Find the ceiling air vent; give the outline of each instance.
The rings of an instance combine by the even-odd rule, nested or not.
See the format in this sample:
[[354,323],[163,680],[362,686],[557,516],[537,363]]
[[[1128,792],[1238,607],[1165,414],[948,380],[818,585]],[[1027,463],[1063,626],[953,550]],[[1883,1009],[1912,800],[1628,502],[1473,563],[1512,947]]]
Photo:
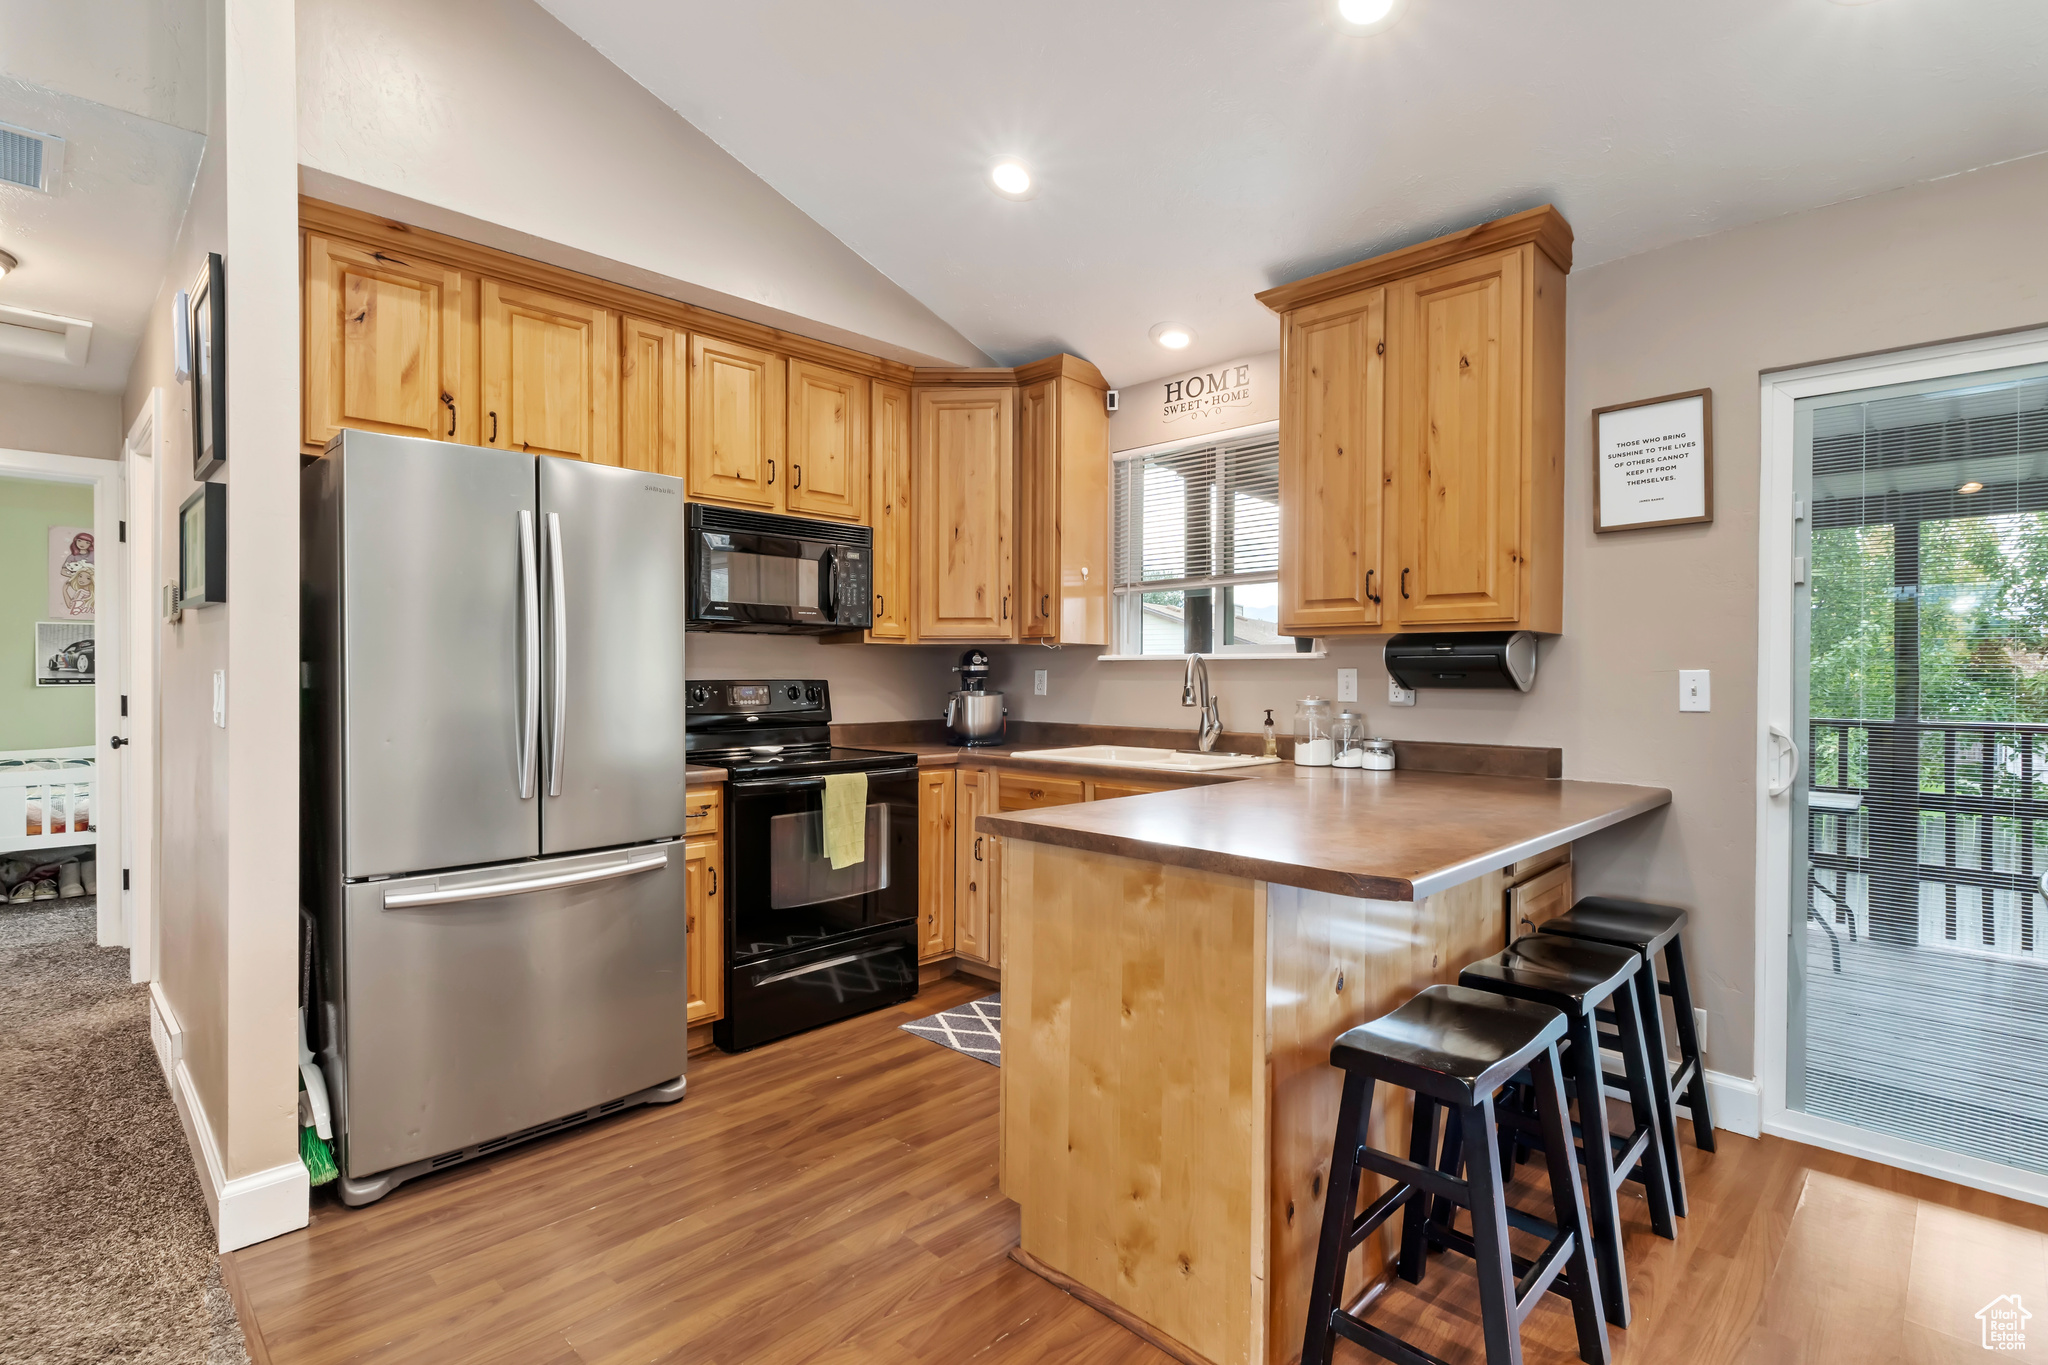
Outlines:
[[63,163],[64,140],[58,136],[0,123],[0,182],[48,193]]

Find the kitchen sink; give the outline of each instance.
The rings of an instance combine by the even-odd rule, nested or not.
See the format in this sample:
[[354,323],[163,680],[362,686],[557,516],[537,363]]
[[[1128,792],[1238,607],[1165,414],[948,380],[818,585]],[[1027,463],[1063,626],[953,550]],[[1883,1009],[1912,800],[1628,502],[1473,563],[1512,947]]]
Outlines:
[[1126,745],[1085,745],[1070,747],[1012,751],[1014,759],[1085,763],[1173,772],[1211,772],[1278,763],[1279,758],[1229,753],[1212,753]]

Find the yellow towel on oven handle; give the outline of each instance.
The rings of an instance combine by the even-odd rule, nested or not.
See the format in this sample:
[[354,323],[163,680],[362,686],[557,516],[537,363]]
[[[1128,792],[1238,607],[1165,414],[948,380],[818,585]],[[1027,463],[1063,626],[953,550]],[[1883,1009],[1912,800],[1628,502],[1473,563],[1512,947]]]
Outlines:
[[827,774],[823,813],[825,850],[832,869],[837,870],[863,862],[865,854],[865,834],[868,778],[866,773]]

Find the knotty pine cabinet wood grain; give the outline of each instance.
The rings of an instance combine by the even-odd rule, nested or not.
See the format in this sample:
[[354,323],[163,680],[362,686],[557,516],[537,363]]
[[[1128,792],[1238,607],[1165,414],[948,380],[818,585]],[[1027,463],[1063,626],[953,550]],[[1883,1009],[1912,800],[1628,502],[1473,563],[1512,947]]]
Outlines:
[[475,442],[478,433],[476,279],[451,266],[381,251],[320,233],[306,232],[303,245],[303,355],[305,388],[302,406],[304,449],[316,454],[344,427],[429,439]]
[[686,375],[687,337],[676,329],[652,320],[630,316],[622,319],[620,359],[620,462],[627,468],[679,477],[684,474],[683,445],[685,437],[684,406],[687,388]]
[[868,506],[869,384],[863,377],[794,358],[787,363],[787,444],[789,475],[784,504],[791,515],[855,522],[864,521]]
[[689,498],[778,512],[784,509],[785,454],[785,367],[782,358],[766,350],[693,333],[689,340],[687,490]]
[[873,536],[874,621],[865,638],[872,643],[906,643],[914,640],[913,580],[915,547],[911,391],[905,386],[871,380],[869,412],[871,481],[868,507]]
[[686,879],[687,1025],[711,1022],[722,1017],[724,975],[723,916],[724,875],[721,839],[715,835],[688,839],[684,845]]
[[1381,625],[1385,583],[1381,552],[1385,406],[1386,290],[1377,288],[1308,306],[1286,317],[1282,340],[1285,403],[1280,456],[1281,630],[1288,633],[1313,635],[1374,628]]
[[955,857],[956,771],[947,767],[922,770],[918,775],[919,809],[919,961],[924,962],[952,955],[955,947],[954,878]]
[[962,768],[956,772],[955,883],[954,912],[955,950],[959,956],[990,965],[999,965],[998,949],[1000,916],[1000,839],[978,833],[973,826],[980,815],[994,812],[1000,778],[994,770]]
[[1015,471],[1015,391],[1014,387],[914,389],[914,449],[917,636],[925,641],[1009,639],[1015,637],[1011,545]]
[[1108,433],[1104,393],[1065,373],[1023,384],[1018,395],[1015,609],[1018,639],[1108,645]]
[[485,277],[480,286],[483,445],[610,464],[617,464],[617,316],[604,307]]

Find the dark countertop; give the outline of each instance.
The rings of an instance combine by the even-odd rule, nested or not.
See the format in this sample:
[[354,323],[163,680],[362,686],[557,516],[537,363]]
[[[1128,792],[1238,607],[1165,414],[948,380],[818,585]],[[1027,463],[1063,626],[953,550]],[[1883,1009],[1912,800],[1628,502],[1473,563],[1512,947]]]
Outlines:
[[[1664,805],[1671,800],[1669,789],[1584,781],[1421,772],[1299,768],[1291,763],[1249,769],[1197,786],[1119,799],[981,816],[975,827],[984,834],[1124,856],[1356,897],[1407,901],[1425,897]],[[1132,768],[1063,764],[1092,776],[1173,777]],[[1005,750],[967,750],[982,758],[1004,756]]]
[[686,787],[722,784],[727,780],[727,770],[718,766],[689,764],[686,768]]

